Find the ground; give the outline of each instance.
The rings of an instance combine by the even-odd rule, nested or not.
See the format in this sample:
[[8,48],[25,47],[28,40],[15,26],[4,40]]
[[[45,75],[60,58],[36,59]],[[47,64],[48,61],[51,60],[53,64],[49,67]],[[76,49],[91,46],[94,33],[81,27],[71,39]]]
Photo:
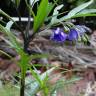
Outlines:
[[[40,35],[39,33],[39,37],[37,36],[30,44],[30,49],[34,50],[34,49],[38,50],[38,48],[44,52],[49,54],[49,55],[48,59],[46,59],[50,64],[50,66],[56,66],[59,68],[55,70],[54,71],[51,75],[56,75],[49,83],[54,85],[57,81],[58,80],[60,80],[60,78],[63,78],[68,81],[69,80],[75,76],[76,77],[80,77],[81,79],[75,82],[73,82],[69,84],[65,84],[65,86],[60,86],[62,87],[58,89],[58,96],[96,96],[96,65],[95,58],[96,60],[96,55],[94,51],[94,47],[96,47],[93,42],[94,40],[90,42],[94,45],[90,46],[81,45],[75,46],[67,46],[51,41],[47,38],[45,38],[43,32]],[[19,92],[17,88],[13,87],[16,85],[11,81],[13,80],[12,78],[15,73],[20,71],[20,69],[13,60],[9,59],[8,57],[3,54],[0,54],[0,71],[1,71],[0,75],[1,83],[0,94],[2,94],[2,96],[18,96]],[[6,52],[14,57],[14,59],[18,61],[20,58],[13,49],[9,48],[2,38],[5,37],[4,34],[1,34],[0,39],[0,45],[1,43],[0,50],[1,50]],[[16,34],[18,38],[18,40],[22,45],[22,40],[21,36],[18,31],[15,30]],[[44,72],[46,69],[39,68],[39,71]],[[38,63],[40,63],[44,64],[44,61],[40,59]],[[65,69],[69,70],[62,74],[61,73],[65,71]],[[91,39],[92,40],[94,34],[92,34]],[[33,60],[32,63],[36,62],[37,61]],[[7,81],[12,83],[5,83]],[[95,30],[93,33],[96,33]],[[3,80],[4,82],[1,81]],[[71,66],[70,64],[71,62]],[[5,84],[2,84],[3,83]]]

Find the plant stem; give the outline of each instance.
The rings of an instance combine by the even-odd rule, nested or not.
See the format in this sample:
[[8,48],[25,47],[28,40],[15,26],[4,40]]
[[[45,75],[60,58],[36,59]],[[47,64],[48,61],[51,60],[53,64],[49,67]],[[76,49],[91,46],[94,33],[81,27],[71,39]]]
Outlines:
[[21,79],[21,85],[20,92],[20,96],[24,96],[24,93],[25,81],[24,79]]
[[26,39],[24,41],[24,50],[26,53],[29,46],[30,41],[29,38],[29,33],[31,20],[31,15],[29,11],[28,22],[28,23],[26,27],[25,33],[25,37]]
[[25,36],[23,28],[22,30],[22,25],[21,16],[19,11],[20,10],[16,8],[17,13],[19,18],[19,24],[20,22],[19,26],[16,26],[19,28],[22,35],[24,41],[26,39]]
[[20,96],[24,96],[25,83],[25,75],[24,68],[22,68],[21,73],[21,81],[20,92]]

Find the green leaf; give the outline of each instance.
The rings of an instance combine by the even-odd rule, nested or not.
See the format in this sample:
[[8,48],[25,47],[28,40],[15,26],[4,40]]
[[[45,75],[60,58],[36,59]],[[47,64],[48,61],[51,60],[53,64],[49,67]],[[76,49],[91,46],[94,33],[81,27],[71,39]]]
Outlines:
[[84,17],[92,16],[96,16],[96,14],[95,13],[91,14],[92,13],[84,14],[78,13],[78,14],[72,17],[73,18]]
[[[58,0],[55,1],[55,0],[54,1],[54,3],[48,3],[47,13],[47,17],[49,15],[49,14],[55,6],[57,4]],[[46,18],[46,22],[47,21],[53,17],[57,16],[57,14],[53,16],[50,16]]]
[[75,15],[76,16],[72,16],[72,18],[82,17],[91,16],[96,16],[96,9],[87,9],[83,10]]
[[60,21],[65,21],[72,18],[79,17],[83,17],[84,15],[87,16],[90,14],[86,14],[92,12],[92,13],[95,13],[91,11],[93,10],[90,11],[90,12],[86,12],[85,14],[81,13],[81,14],[79,13],[84,11],[83,10],[91,4],[93,3],[93,0],[90,1],[85,3],[84,3],[81,5],[71,10],[68,14],[69,15],[65,15],[65,16],[60,18],[59,21],[62,22]]
[[70,17],[74,16],[76,14],[81,11],[87,7],[94,2],[92,1],[94,0],[90,0],[89,2],[84,3],[81,5],[73,9],[69,12],[67,16]]
[[[62,21],[66,21],[73,18],[81,17],[92,16],[96,16],[95,12],[96,14],[96,9],[84,9],[87,7],[92,3],[93,3],[93,0],[90,1],[85,3],[71,10],[68,14],[64,16],[59,19],[55,20],[57,19],[54,20],[56,21],[52,24],[51,25],[62,22]],[[55,18],[60,15],[61,14],[57,14],[52,16],[53,17],[55,17]]]
[[13,21],[9,21],[6,25],[6,28],[10,31],[11,28],[14,23]]
[[[26,87],[28,84],[28,89],[25,89],[25,91],[27,94],[31,94],[28,96],[34,96],[34,93],[35,95],[38,91],[40,87],[40,85],[38,81],[36,81],[32,82],[34,80],[30,79],[30,82],[27,82]],[[48,70],[42,74],[40,76],[41,81],[42,81],[47,77],[45,76],[50,76],[48,75],[52,73],[51,72],[56,68],[54,67]],[[31,81],[32,83],[30,83]],[[29,86],[29,84],[30,84],[30,85]],[[29,90],[29,88],[30,88],[30,89]]]
[[[0,24],[0,28],[1,32],[5,33],[8,37],[9,37],[10,41],[8,41],[8,43],[10,46],[15,48],[18,49],[21,47],[17,41],[16,42],[16,38],[10,31],[10,29],[14,22],[15,24],[15,22],[10,16],[0,9],[0,14],[1,14],[5,16],[9,19],[11,20],[7,23],[6,27],[5,27]],[[6,41],[7,41],[7,40],[6,39]]]
[[[57,18],[58,14],[59,14],[59,11],[63,6],[63,4],[58,6],[54,9],[52,20],[51,18],[51,24],[53,24],[59,21],[58,20]],[[57,16],[55,16],[53,15],[57,15]]]
[[9,40],[10,40],[8,44],[11,44],[9,45],[17,50],[15,51],[18,51],[22,49],[20,45],[17,41],[15,35],[14,35],[6,28],[0,24],[0,31],[4,33],[8,36]]
[[41,0],[41,2],[38,8],[37,14],[35,18],[34,17],[34,21],[33,28],[34,32],[37,32],[38,30],[44,22],[45,18],[46,18],[48,5],[48,0]]
[[8,54],[5,52],[1,50],[0,49],[0,53],[2,53],[3,54],[11,59],[12,57]]
[[6,17],[10,20],[14,22],[15,24],[15,21],[7,14],[2,10],[0,8],[0,14],[4,15]]
[[85,14],[92,13],[96,13],[96,9],[87,9],[83,10],[76,15],[81,14]]
[[[12,22],[13,22],[20,30],[22,30],[19,25],[15,22],[16,20],[15,19],[13,20],[14,19],[4,12],[4,11],[0,9],[0,14],[8,18],[10,21],[11,22],[10,27],[12,26]],[[13,21],[11,22],[11,21]]]
[[83,17],[90,16],[96,16],[96,9],[87,9],[83,10],[71,18]]
[[32,74],[32,75],[39,84],[42,85],[42,82],[40,78],[40,75],[31,68],[31,66],[29,67]]
[[48,3],[47,10],[47,17],[52,10],[54,6],[54,4],[50,3]]

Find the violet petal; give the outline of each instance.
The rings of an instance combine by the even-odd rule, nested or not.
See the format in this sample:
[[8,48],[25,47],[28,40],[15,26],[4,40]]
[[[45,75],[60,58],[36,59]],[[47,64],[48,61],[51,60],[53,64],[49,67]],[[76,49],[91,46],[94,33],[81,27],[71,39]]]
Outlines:
[[58,42],[64,42],[66,40],[67,36],[67,34],[63,32],[63,30],[59,28],[55,29],[57,30],[53,30],[53,32],[50,38],[50,39],[55,41]]
[[77,40],[78,38],[78,34],[77,30],[73,29],[70,29],[70,31],[68,35],[68,40],[72,40],[70,41],[74,40]]

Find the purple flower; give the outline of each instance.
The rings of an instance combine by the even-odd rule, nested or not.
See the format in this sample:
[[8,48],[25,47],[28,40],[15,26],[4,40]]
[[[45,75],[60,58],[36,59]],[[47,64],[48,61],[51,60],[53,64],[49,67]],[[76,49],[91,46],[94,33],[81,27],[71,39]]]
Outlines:
[[64,33],[64,30],[60,28],[58,28],[54,30],[53,31],[51,36],[50,39],[55,41],[58,42],[64,42],[66,40],[72,41],[76,40],[77,41],[79,37],[82,37],[85,33],[86,32],[89,30],[86,26],[82,25],[76,25],[75,27],[70,29],[68,34]]
[[59,28],[55,29],[57,30],[53,30],[53,32],[50,38],[50,39],[55,41],[58,42],[64,42],[66,40],[67,36],[67,34],[63,32],[63,30]]
[[79,39],[78,38],[78,31],[75,29],[70,29],[67,39],[71,41]]
[[83,35],[87,32],[90,32],[91,34],[91,29],[87,27],[84,25],[76,25],[76,29],[81,37]]
[[75,28],[81,36],[86,32],[86,29],[82,26],[84,25],[76,25],[76,28]]

